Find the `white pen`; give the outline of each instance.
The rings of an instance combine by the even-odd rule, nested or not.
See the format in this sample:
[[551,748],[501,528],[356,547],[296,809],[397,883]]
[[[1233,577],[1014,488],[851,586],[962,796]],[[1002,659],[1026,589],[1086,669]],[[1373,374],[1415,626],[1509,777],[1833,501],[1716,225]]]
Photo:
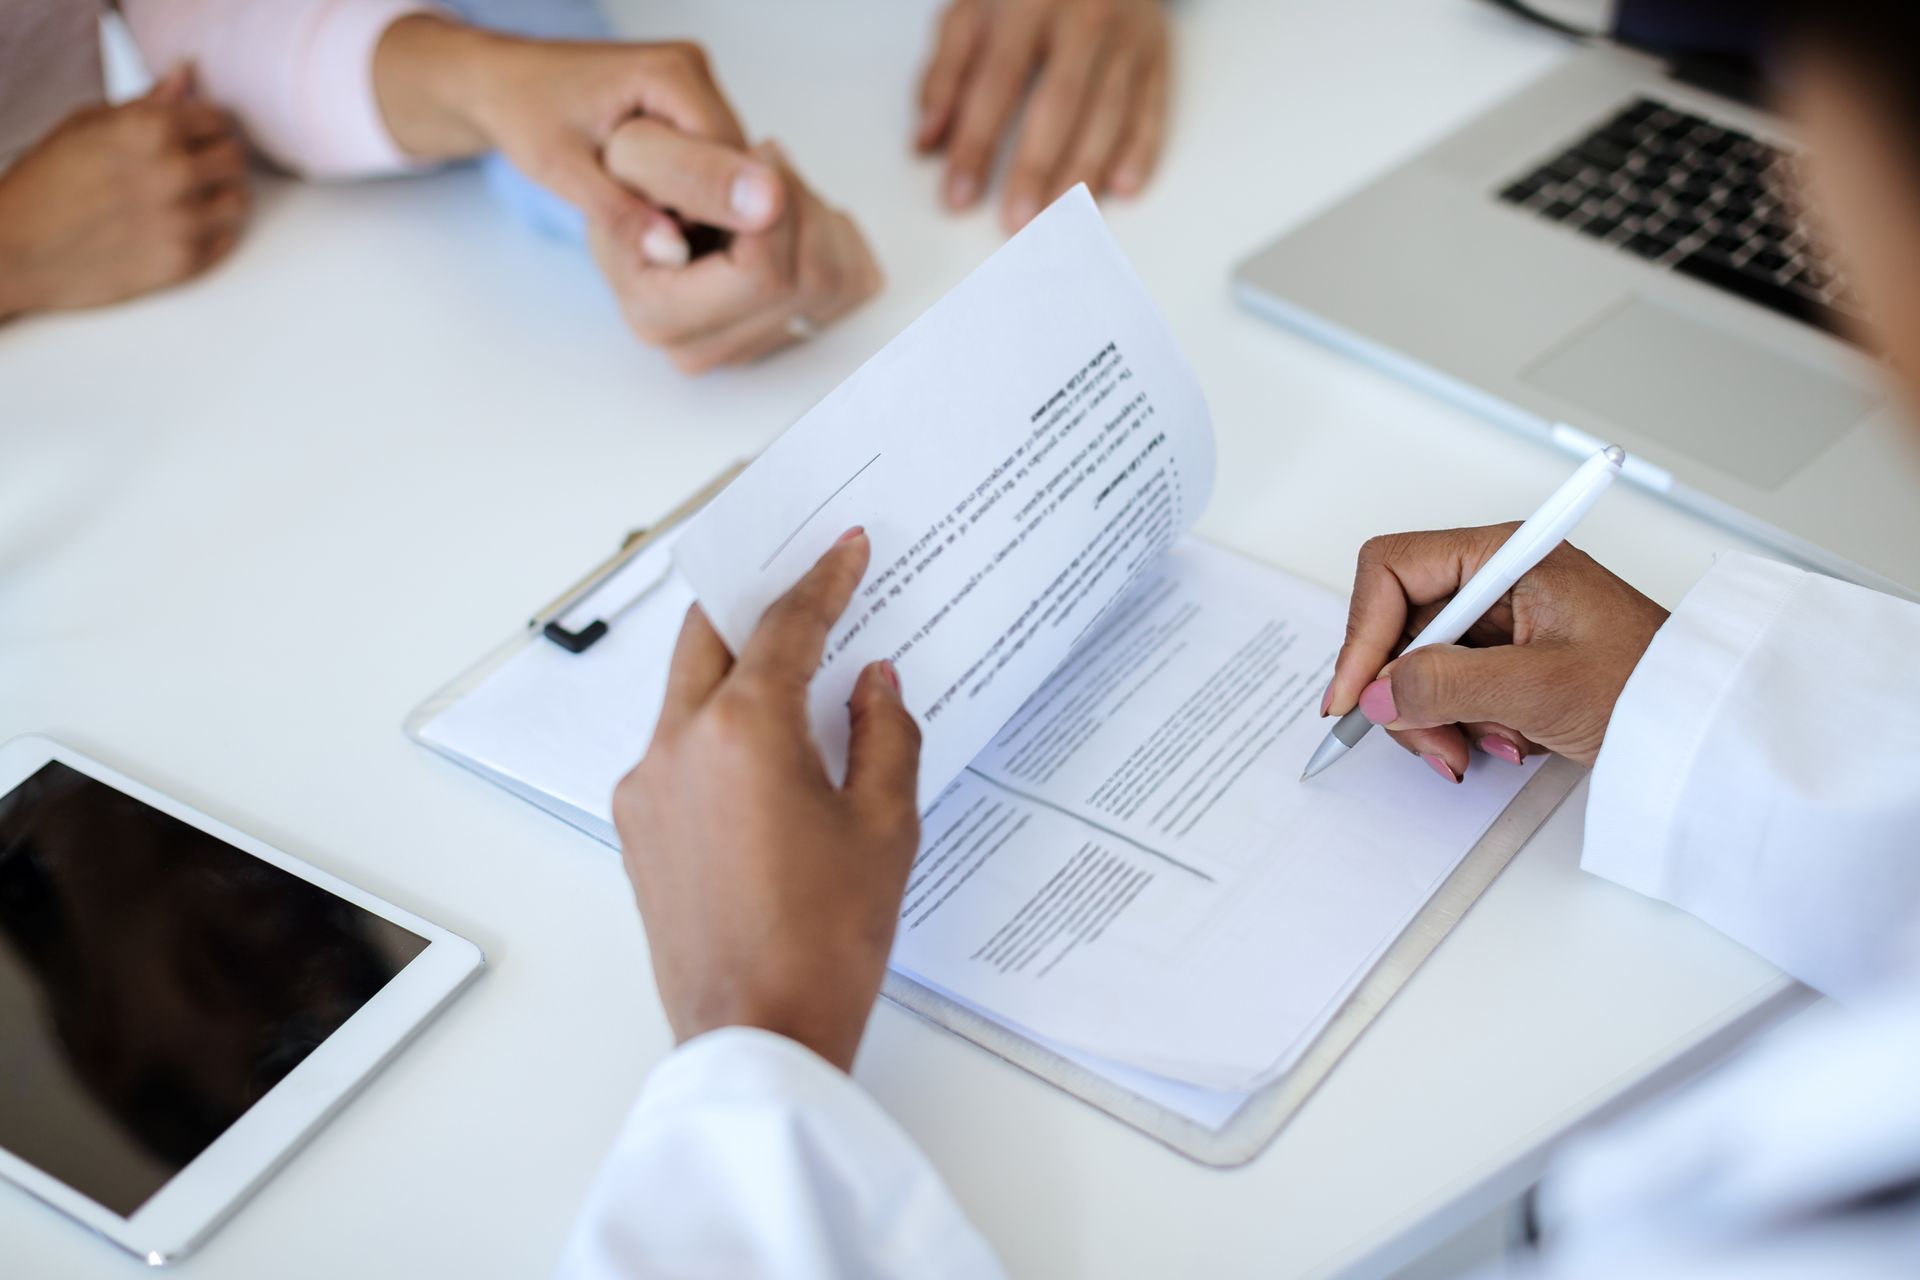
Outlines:
[[[1595,453],[1528,518],[1411,642],[1402,653],[1436,644],[1453,644],[1568,536],[1620,472],[1627,456],[1619,446],[1608,446]],[[1306,765],[1300,780],[1305,781],[1327,768],[1357,745],[1373,726],[1357,706],[1337,722]]]

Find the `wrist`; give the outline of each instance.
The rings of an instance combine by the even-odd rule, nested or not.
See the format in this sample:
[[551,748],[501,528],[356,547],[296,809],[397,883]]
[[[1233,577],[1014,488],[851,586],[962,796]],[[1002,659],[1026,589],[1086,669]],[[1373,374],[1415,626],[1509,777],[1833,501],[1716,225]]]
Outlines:
[[865,1010],[815,1007],[815,1002],[804,1000],[761,1000],[727,997],[703,1002],[701,1007],[685,1011],[685,1016],[673,1018],[677,1043],[683,1044],[708,1033],[729,1028],[744,1028],[768,1032],[798,1044],[844,1072],[850,1072],[866,1023]]
[[494,143],[485,108],[496,60],[511,40],[434,15],[421,13],[402,16],[385,29],[372,59],[376,97],[388,132],[400,149],[419,160],[449,160],[469,157],[490,149]]

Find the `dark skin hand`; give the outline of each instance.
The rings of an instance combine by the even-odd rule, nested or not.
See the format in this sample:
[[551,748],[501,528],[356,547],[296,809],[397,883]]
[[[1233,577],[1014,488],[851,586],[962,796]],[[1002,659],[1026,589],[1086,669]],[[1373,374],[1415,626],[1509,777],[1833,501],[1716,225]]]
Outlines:
[[1405,747],[1457,783],[1468,767],[1473,747],[1514,765],[1543,749],[1591,765],[1600,751],[1614,704],[1668,612],[1584,554],[1564,542],[1513,588],[1457,645],[1433,645],[1393,659],[1509,537],[1517,523],[1478,528],[1393,535],[1369,540],[1360,553],[1347,630],[1321,714],[1341,716],[1357,706]]
[[86,108],[67,119],[0,177],[0,319],[29,312],[97,306],[136,296],[195,277],[223,258],[236,244],[250,211],[248,150],[229,114],[195,95],[191,74],[183,69],[165,78],[145,97],[120,106]]
[[862,671],[850,702],[851,738],[846,781],[835,787],[809,731],[805,697],[830,632],[866,571],[871,549],[864,534],[852,530],[765,615],[737,662],[697,606],[687,616],[672,663],[663,710],[647,755],[615,790],[614,818],[646,932],[659,993],[678,1042],[727,1026],[757,1027],[788,1037],[848,1071],[882,980],[919,834],[916,788],[920,739],[890,664],[876,663]]

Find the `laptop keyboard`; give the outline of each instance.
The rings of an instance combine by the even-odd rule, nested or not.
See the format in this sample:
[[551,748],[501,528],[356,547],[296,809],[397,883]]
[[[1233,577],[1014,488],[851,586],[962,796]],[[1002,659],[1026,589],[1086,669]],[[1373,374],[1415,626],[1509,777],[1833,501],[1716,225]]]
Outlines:
[[1749,135],[1652,99],[1640,98],[1558,155],[1501,189],[1499,198],[1652,262],[1843,337],[1858,310],[1839,274],[1824,262],[1805,223],[1782,197],[1792,155]]

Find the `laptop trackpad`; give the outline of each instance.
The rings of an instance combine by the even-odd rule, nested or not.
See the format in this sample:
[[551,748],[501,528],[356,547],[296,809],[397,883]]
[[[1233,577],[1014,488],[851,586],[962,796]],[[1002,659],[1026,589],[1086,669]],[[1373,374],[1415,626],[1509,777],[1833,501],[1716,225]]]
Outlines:
[[1738,337],[1647,298],[1634,296],[1552,347],[1521,373],[1521,380],[1605,419],[1652,437],[1758,488],[1775,488],[1880,405],[1876,394],[1773,349]]

